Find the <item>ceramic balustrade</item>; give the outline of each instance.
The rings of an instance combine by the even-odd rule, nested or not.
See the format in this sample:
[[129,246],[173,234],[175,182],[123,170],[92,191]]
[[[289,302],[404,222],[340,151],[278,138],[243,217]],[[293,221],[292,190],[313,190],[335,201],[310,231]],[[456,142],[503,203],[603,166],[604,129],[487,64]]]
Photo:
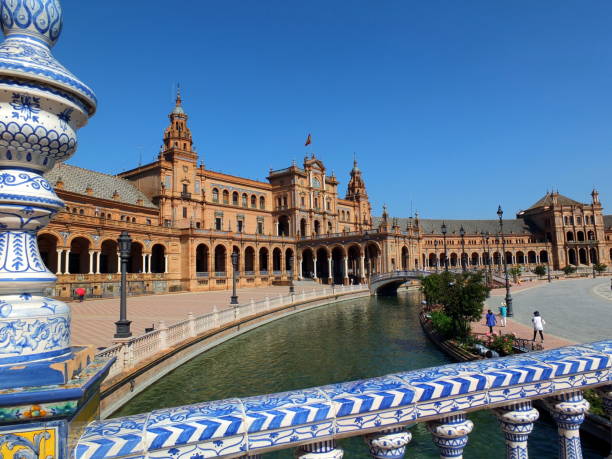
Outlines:
[[582,458],[578,428],[588,406],[580,393],[586,388],[600,388],[609,411],[612,373],[612,339],[599,342],[494,359],[448,365],[393,374],[381,377],[276,394],[201,403],[187,406],[158,410],[140,415],[91,423],[79,441],[75,459],[133,457],[145,455],[150,458],[167,457],[186,459],[198,454],[204,457],[254,457],[276,449],[296,448],[296,458],[340,458],[344,453],[335,441],[345,437],[363,436],[373,458],[400,458],[410,451],[410,434],[405,427],[425,422],[443,458],[460,458],[474,424],[468,418],[469,412],[493,409],[506,440],[506,458],[527,458],[527,438],[539,414],[531,405],[532,400],[543,399],[551,408],[559,427],[560,458]]

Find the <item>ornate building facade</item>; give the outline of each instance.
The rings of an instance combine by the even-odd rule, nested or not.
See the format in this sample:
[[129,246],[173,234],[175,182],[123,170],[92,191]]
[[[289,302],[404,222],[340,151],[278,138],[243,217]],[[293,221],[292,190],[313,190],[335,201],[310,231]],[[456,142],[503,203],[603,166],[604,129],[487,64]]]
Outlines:
[[539,264],[549,264],[556,270],[568,265],[587,266],[600,262],[610,264],[612,256],[612,216],[605,216],[597,191],[593,190],[590,204],[580,203],[554,192],[548,193],[532,206],[503,222],[504,254],[498,220],[431,220],[418,218],[390,218],[385,208],[381,217],[373,217],[362,173],[355,160],[345,194],[334,174],[329,174],[322,162],[313,155],[305,158],[301,167],[294,164],[285,169],[270,171],[266,183],[208,170],[200,163],[179,93],[163,137],[163,145],[156,161],[112,176],[64,164],[57,166],[45,175],[67,206],[39,236],[40,251],[46,264],[60,278],[54,294],[61,297],[71,296],[76,287],[86,287],[90,296],[114,296],[119,290],[117,239],[122,230],[127,230],[134,240],[128,278],[132,294],[187,290],[192,291],[230,288],[232,275],[231,254],[238,253],[239,286],[260,286],[286,282],[291,278],[311,278],[323,283],[350,283],[366,281],[370,274],[398,269],[441,269],[447,255],[450,268],[465,265],[470,267],[501,266],[504,255],[509,264],[532,268]]

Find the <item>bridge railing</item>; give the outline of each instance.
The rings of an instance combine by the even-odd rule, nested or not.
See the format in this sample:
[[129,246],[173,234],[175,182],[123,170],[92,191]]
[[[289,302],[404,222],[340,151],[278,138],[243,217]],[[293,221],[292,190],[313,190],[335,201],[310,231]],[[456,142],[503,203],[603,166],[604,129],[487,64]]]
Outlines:
[[164,322],[158,322],[157,329],[145,334],[122,342],[100,351],[97,355],[108,358],[116,357],[115,363],[111,366],[108,379],[136,367],[143,362],[165,350],[194,338],[199,335],[227,325],[240,319],[261,314],[267,311],[300,302],[321,299],[334,295],[343,295],[359,291],[368,290],[366,285],[352,285],[342,286],[335,286],[273,297],[268,297],[259,301],[252,301],[235,306],[227,306],[219,311],[215,305],[212,312],[196,317],[192,314],[188,315],[187,319],[167,327]]
[[283,393],[231,399],[157,410],[149,413],[91,423],[78,442],[75,452],[76,459],[129,457],[255,457],[276,449],[295,448],[298,459],[341,458],[343,453],[336,440],[362,435],[373,458],[402,458],[411,438],[407,425],[425,423],[442,458],[461,457],[473,426],[466,414],[480,410],[494,410],[507,443],[506,458],[526,458],[528,437],[540,413],[532,406],[532,400],[543,399],[557,424],[560,458],[582,458],[579,430],[589,406],[581,392],[588,388],[598,388],[609,416],[612,409],[612,340],[508,357],[448,365],[388,375],[381,377]]

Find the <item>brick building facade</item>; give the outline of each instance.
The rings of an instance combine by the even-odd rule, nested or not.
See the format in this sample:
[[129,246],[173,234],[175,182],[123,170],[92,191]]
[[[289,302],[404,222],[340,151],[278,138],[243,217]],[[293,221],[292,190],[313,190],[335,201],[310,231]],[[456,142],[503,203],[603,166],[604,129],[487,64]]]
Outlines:
[[[295,278],[313,278],[324,283],[343,283],[364,281],[372,273],[404,268],[433,269],[444,265],[446,243],[449,267],[461,267],[462,260],[471,267],[502,264],[502,254],[498,220],[430,220],[413,217],[405,219],[390,218],[385,208],[381,217],[373,218],[364,180],[355,160],[345,194],[334,174],[328,174],[324,164],[314,156],[305,158],[302,165],[269,172],[266,183],[207,170],[199,161],[179,94],[163,137],[163,146],[156,161],[112,176],[68,165],[57,165],[46,177],[67,206],[39,236],[40,251],[50,270],[58,275],[57,296],[70,296],[77,286],[84,286],[91,295],[109,296],[117,294],[119,289],[117,236],[126,229],[134,239],[128,277],[131,293],[221,289],[231,287],[231,253],[239,254],[240,286],[260,286]],[[580,203],[553,191],[512,219],[503,219],[507,263],[528,268],[549,263],[557,270],[569,264],[588,266],[595,262],[610,264],[612,256],[612,216],[605,216],[595,189],[590,204]],[[446,227],[446,238],[442,233],[442,224]]]

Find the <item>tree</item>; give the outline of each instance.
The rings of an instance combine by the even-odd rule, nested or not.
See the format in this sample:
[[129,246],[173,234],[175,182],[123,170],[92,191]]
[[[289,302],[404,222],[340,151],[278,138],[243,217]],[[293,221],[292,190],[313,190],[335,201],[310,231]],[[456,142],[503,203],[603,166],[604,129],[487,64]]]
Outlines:
[[458,273],[444,272],[440,274],[433,274],[423,279],[422,288],[427,300],[431,304],[443,304],[444,313],[451,319],[452,336],[461,340],[467,338],[471,332],[470,323],[481,319],[485,300],[489,295],[490,289],[486,286],[482,273]]
[[567,265],[562,269],[565,275],[569,275],[575,272],[576,272],[576,267],[569,265]]
[[607,265],[602,263],[596,263],[594,266],[594,270],[598,273],[600,274],[606,271],[607,269]]
[[540,277],[544,276],[547,272],[547,271],[546,267],[542,265],[538,265],[533,269],[533,273]]

